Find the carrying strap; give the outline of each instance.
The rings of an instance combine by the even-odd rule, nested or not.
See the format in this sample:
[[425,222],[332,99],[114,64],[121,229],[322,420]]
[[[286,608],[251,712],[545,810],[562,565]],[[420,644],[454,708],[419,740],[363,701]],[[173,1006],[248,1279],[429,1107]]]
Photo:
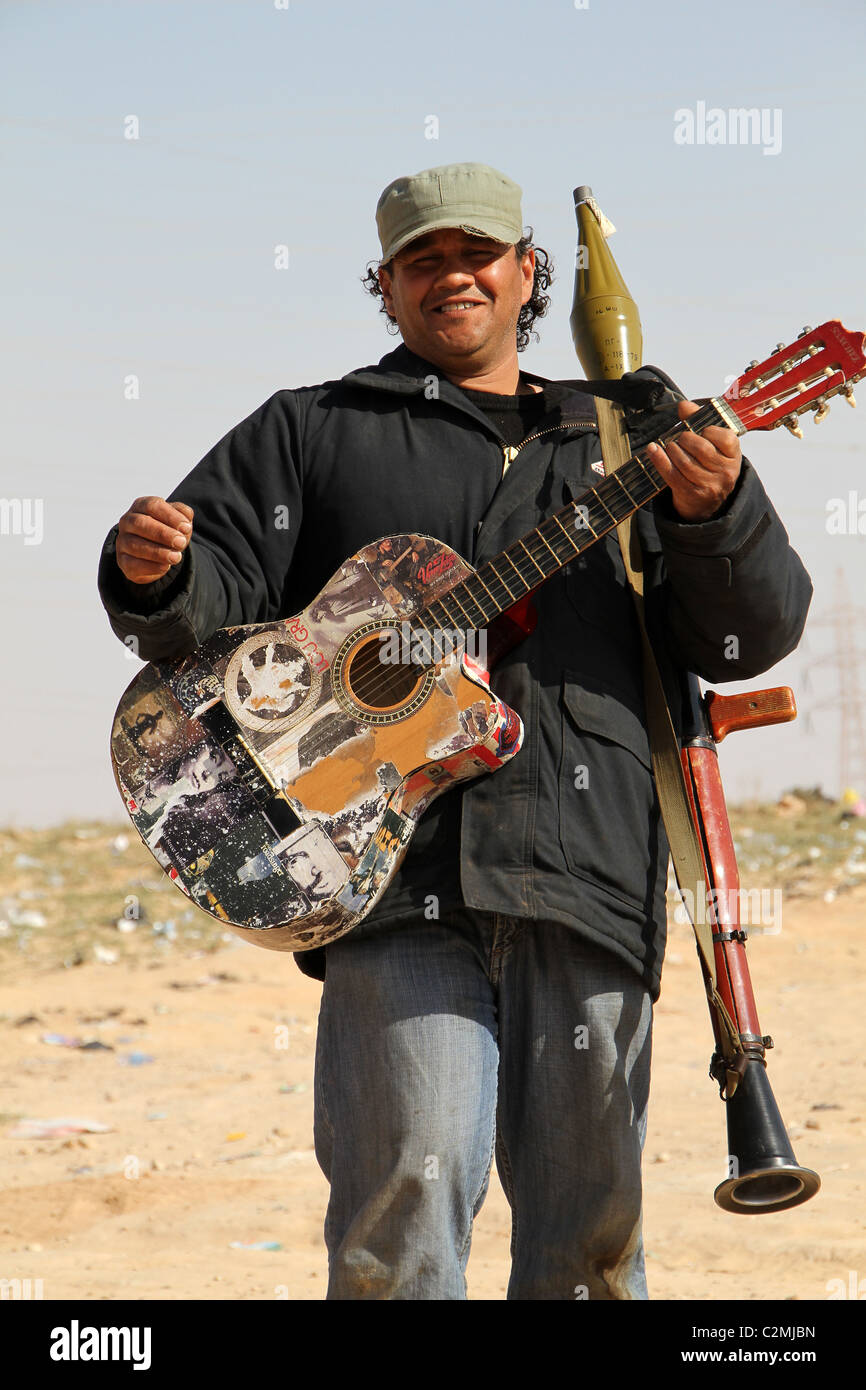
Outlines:
[[[636,608],[642,643],[644,687],[656,788],[678,885],[682,891],[692,894],[692,903],[707,903],[706,876],[700,844],[692,815],[681,760],[679,744],[645,623],[643,559],[634,515],[616,528],[626,573]],[[739,1033],[718,992],[711,927],[704,912],[691,913],[688,896],[683,901],[690,918],[705,971],[707,994],[718,1018],[726,1058],[744,1052]],[[602,455],[606,474],[611,475],[631,457],[622,407],[599,396],[595,398]]]

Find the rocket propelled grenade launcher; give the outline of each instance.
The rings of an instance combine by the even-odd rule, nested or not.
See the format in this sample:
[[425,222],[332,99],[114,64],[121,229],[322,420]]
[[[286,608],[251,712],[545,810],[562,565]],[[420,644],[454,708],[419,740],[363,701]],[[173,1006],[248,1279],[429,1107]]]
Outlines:
[[[739,921],[739,879],[715,745],[731,730],[791,720],[796,714],[791,690],[762,691],[727,699],[711,692],[704,698],[696,675],[687,673],[683,695],[684,720],[680,756],[691,815],[699,843],[712,939],[715,983],[700,948],[698,952],[716,1044],[709,1071],[719,1085],[728,1120],[728,1177],[714,1192],[716,1203],[727,1211],[752,1214],[782,1210],[804,1203],[820,1189],[820,1176],[798,1164],[770,1086],[765,1055],[773,1040],[761,1033],[745,952],[746,933]],[[642,332],[636,307],[606,242],[614,228],[601,211],[588,186],[574,190],[578,238],[571,330],[577,354],[588,379],[613,379],[642,365]],[[760,429],[784,423],[796,433],[798,413],[817,404],[822,419],[827,410],[824,392],[834,372],[821,354],[840,329],[838,348],[843,355],[848,349],[840,324],[822,325],[828,337],[817,345],[804,329],[803,362],[790,374],[798,354],[779,343],[778,356],[740,377],[735,407],[741,421],[753,415]],[[771,381],[777,371],[788,369],[784,399],[775,393]],[[833,380],[832,392],[851,389]],[[731,1025],[737,1030],[732,1048]],[[723,1008],[713,1003],[714,992]]]
[[643,346],[641,326],[637,308],[607,245],[607,239],[616,229],[602,213],[589,187],[584,185],[573,190],[578,232],[574,294],[570,323],[576,352],[588,379],[614,379],[641,366]]

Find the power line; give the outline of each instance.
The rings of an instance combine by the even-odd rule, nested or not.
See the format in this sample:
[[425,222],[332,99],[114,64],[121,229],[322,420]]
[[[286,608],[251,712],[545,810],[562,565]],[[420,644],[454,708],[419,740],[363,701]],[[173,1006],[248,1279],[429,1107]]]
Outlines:
[[827,708],[839,711],[838,775],[840,795],[849,786],[866,795],[866,701],[861,680],[861,663],[866,662],[866,649],[857,642],[866,622],[866,610],[851,604],[844,572],[840,567],[836,572],[834,605],[831,611],[810,621],[809,628],[826,627],[832,631],[833,646],[830,652],[810,662],[805,669],[804,684],[808,684],[808,673],[817,667],[828,667],[836,674],[836,691],[832,696],[811,704],[806,713],[807,732],[812,732],[811,717],[814,712]]

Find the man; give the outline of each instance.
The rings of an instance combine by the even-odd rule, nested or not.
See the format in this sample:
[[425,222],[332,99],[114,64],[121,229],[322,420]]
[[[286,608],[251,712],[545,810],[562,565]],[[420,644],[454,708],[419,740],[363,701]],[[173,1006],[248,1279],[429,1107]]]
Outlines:
[[[511,1299],[646,1298],[641,1222],[641,1155],[646,1123],[652,1019],[664,950],[667,850],[651,774],[637,627],[616,541],[607,536],[536,591],[537,627],[495,668],[493,687],[524,718],[526,745],[501,771],[442,796],[422,818],[403,867],[372,915],[332,946],[296,956],[302,970],[324,981],[317,1047],[315,1136],[317,1156],[332,1186],[326,1225],[332,1299],[463,1299],[473,1218],[484,1201],[493,1154],[513,1213]],[[343,559],[382,535],[432,534],[478,566],[599,480],[594,398],[584,382],[552,382],[520,370],[518,354],[546,303],[547,257],[524,237],[518,185],[485,165],[455,165],[396,180],[382,193],[376,214],[383,256],[371,283],[404,342],[379,363],[320,386],[279,392],[213,449],[167,500],[139,497],[108,538],[100,566],[101,595],[118,636],[136,635],[144,659],[183,655],[218,627],[290,615],[312,600]],[[676,720],[679,667],[715,680],[754,676],[795,647],[812,593],[808,578],[733,432],[718,427],[651,454],[670,491],[638,517],[646,570],[647,615]],[[677,419],[677,394],[649,368],[611,389],[628,409],[632,439],[650,440]],[[278,508],[288,508],[289,531],[272,525]]]
[[189,831],[193,808],[206,816],[214,815],[222,800],[216,789],[222,786],[227,797],[231,798],[232,788],[225,786],[235,775],[234,765],[224,753],[214,757],[205,747],[183,757],[175,767],[172,777],[156,776],[148,784],[140,809],[146,816],[151,814],[156,818],[146,837],[149,847],[153,848],[175,822],[182,836]]

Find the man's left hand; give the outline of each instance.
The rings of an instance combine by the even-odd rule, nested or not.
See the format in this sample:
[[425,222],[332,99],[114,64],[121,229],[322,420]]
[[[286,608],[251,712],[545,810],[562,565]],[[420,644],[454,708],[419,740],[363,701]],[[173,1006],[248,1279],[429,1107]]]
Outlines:
[[[710,427],[701,434],[685,430],[662,449],[658,444],[650,445],[648,451],[649,460],[671,489],[674,508],[679,516],[685,521],[705,521],[714,516],[735,487],[741,468],[742,456],[738,437],[733,430],[722,427]],[[682,401],[678,407],[681,420],[685,420],[701,408],[694,402]]]

